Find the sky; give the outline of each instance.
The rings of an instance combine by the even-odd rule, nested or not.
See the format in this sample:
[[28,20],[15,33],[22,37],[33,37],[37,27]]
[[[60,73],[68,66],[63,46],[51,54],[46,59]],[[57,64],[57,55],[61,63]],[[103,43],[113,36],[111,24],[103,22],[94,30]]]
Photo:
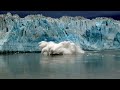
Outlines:
[[24,17],[31,14],[44,14],[42,15],[54,18],[58,18],[64,16],[82,16],[86,18],[90,18],[91,20],[91,18],[100,17],[110,17],[114,19],[120,20],[120,11],[0,11],[0,14],[6,14],[7,12],[11,12],[13,14],[17,14],[21,17]]

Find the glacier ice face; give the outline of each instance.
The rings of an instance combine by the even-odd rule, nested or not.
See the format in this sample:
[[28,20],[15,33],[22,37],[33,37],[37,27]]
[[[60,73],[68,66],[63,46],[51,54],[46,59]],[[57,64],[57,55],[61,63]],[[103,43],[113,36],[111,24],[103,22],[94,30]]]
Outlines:
[[42,15],[29,15],[23,18],[21,18],[17,15],[12,15],[9,13],[7,14],[0,15],[0,51],[40,51],[38,43],[42,41],[55,41],[53,42],[71,41],[80,46],[82,49],[87,50],[96,50],[115,49],[120,49],[120,21],[114,20],[110,18],[105,18],[105,17],[93,19],[92,20],[84,18],[85,17],[72,17],[64,16],[60,18],[56,18],[46,17]]

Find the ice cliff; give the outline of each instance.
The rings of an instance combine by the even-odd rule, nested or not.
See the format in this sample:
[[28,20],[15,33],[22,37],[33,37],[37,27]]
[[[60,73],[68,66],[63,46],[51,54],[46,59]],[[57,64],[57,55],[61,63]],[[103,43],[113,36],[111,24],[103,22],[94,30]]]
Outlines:
[[120,49],[120,21],[115,20],[111,18],[106,18],[104,17],[92,19],[92,20],[77,16],[76,17],[72,17],[64,16],[60,18],[56,18],[46,17],[42,15],[38,14],[39,15],[29,15],[23,18],[21,18],[17,15],[12,15],[9,13],[5,14],[1,14],[0,17],[0,51],[40,51],[39,47],[38,42],[43,41],[49,41],[60,42],[66,40],[72,41],[78,45],[85,50],[96,50],[115,49]]

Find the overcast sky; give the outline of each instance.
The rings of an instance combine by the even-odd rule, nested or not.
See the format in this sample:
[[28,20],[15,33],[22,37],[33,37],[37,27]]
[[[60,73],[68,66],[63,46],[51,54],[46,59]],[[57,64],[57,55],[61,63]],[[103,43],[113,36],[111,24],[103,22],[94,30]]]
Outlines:
[[8,12],[11,12],[13,14],[19,14],[21,18],[22,17],[23,17],[30,14],[43,14],[45,16],[53,17],[58,18],[62,16],[82,16],[88,18],[90,18],[101,17],[99,16],[104,17],[111,17],[115,19],[119,19],[120,21],[120,11],[0,11],[0,14],[4,14]]

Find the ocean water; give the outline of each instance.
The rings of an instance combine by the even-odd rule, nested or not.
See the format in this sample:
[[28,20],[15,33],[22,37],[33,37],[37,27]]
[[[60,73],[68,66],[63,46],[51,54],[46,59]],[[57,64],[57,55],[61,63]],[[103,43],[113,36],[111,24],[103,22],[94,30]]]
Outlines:
[[120,78],[120,51],[105,51],[97,52],[89,51],[84,54],[77,55],[51,56],[44,56],[39,53],[22,53],[14,54],[0,55],[0,79],[115,79]]

